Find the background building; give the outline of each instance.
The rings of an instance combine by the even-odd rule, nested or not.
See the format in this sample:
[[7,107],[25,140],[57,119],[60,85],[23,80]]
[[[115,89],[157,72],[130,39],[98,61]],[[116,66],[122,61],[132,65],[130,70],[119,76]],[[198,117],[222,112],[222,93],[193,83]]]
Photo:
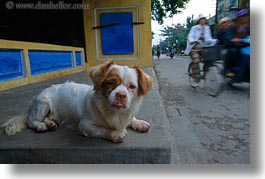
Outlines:
[[52,0],[44,0],[40,1],[28,0],[21,2],[2,0],[0,6],[0,91],[19,86],[86,70],[89,66],[93,66],[104,62],[108,60],[115,60],[117,64],[126,65],[138,65],[144,67],[148,67],[152,66],[151,29],[151,0],[106,0],[102,1],[94,0]]
[[236,17],[236,13],[240,10],[246,8],[250,9],[250,0],[217,0],[216,13],[216,20],[217,22],[224,17],[230,17],[231,19],[235,19]]

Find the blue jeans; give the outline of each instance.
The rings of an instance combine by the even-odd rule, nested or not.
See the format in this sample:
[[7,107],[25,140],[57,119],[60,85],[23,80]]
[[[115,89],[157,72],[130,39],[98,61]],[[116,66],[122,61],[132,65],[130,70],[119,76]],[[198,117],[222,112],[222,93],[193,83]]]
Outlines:
[[225,74],[229,72],[232,72],[236,74],[236,77],[234,78],[233,79],[234,82],[242,82],[247,80],[247,78],[249,78],[250,73],[249,68],[250,70],[250,56],[245,54],[242,54],[241,52],[241,48],[239,47],[229,47],[228,49],[228,53],[226,57],[225,66],[225,71],[224,69]]
[[234,72],[236,72],[236,77],[235,82],[239,82],[248,81],[247,79],[249,78],[250,72],[250,56],[248,55],[241,55],[241,58],[239,60],[239,64],[238,69]]

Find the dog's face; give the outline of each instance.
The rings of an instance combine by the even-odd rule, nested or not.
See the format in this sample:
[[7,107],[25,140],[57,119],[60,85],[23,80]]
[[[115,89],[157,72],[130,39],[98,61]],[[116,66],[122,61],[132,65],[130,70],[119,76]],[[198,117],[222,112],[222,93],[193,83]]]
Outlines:
[[111,108],[118,109],[129,109],[133,101],[140,98],[148,92],[152,87],[153,83],[153,79],[138,67],[132,68],[125,66],[116,65],[113,61],[95,67],[91,69],[90,73],[90,77],[92,78],[94,85],[94,90],[102,95],[108,102]]

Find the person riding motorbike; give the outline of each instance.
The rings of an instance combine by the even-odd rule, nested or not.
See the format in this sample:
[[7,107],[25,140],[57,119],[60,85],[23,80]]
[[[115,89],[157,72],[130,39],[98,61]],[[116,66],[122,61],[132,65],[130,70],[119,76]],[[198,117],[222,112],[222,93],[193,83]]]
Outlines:
[[249,82],[250,78],[250,35],[249,14],[249,10],[247,9],[241,9],[237,14],[237,16],[234,27],[235,29],[233,36],[229,44],[229,48],[227,57],[226,62],[226,73],[227,71],[226,76],[229,80],[229,84],[236,83],[245,82]]
[[157,47],[157,58],[159,59],[160,58],[161,50],[159,44]]
[[174,48],[172,47],[170,47],[170,56],[172,60],[174,56]]

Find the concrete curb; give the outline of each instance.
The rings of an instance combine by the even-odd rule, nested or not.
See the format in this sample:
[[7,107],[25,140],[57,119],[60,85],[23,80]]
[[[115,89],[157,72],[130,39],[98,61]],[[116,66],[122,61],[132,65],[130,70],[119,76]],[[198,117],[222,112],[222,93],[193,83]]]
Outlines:
[[[169,132],[169,125],[167,120],[164,106],[158,90],[159,89],[153,68],[146,68],[145,71],[154,77],[155,81],[154,90],[150,91],[143,101],[138,117],[147,121],[151,124],[150,130],[146,133],[138,133],[128,129],[128,135],[123,143],[119,144],[114,144],[108,141],[100,139],[92,139],[84,137],[74,131],[67,129],[61,128],[53,132],[49,132],[37,134],[32,130],[28,129],[25,131],[9,137],[3,134],[3,130],[1,130],[0,139],[0,163],[67,163],[76,164],[80,163],[93,164],[156,164],[165,164],[170,163],[171,151],[171,138]],[[42,89],[54,83],[61,83],[67,80],[79,82],[87,83],[87,72],[83,72],[71,75],[25,86],[6,91],[0,92],[0,114],[1,124],[5,120],[14,115],[18,115],[26,109],[32,97]]]

